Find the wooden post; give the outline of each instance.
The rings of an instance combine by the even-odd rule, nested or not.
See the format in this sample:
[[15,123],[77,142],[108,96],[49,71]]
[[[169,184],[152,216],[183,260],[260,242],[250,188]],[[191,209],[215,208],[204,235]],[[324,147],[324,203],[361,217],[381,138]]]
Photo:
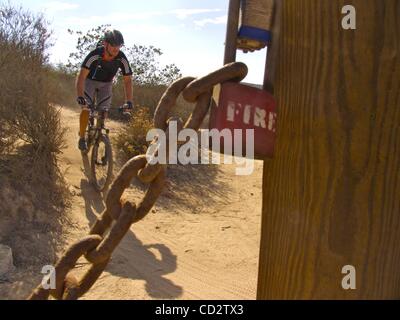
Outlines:
[[[278,102],[278,138],[275,159],[266,161],[264,166],[262,231],[259,270],[258,299],[400,299],[400,12],[400,0],[283,0],[281,31],[275,81],[275,96]],[[356,10],[356,30],[343,30],[342,25],[342,7],[352,5]],[[355,267],[356,290],[345,290],[342,286],[343,277],[342,268],[348,265]]]
[[273,94],[274,92],[274,87],[273,85],[275,80],[276,66],[276,62],[278,61],[279,53],[279,41],[281,28],[282,12],[282,1],[278,0],[279,1],[275,1],[274,8],[272,28],[272,42],[268,46],[266,53],[266,61],[264,73],[263,89]]
[[224,61],[224,65],[232,62],[236,61],[237,41],[237,37],[239,21],[240,7],[240,0],[230,0],[229,4],[228,15],[227,29],[226,34],[225,48]]

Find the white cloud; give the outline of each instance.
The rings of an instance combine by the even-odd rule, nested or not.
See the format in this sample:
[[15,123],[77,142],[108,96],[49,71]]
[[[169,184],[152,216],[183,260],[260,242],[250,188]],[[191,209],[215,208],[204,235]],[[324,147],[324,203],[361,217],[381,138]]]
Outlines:
[[171,10],[169,13],[176,15],[177,18],[182,20],[185,19],[190,16],[199,14],[216,12],[220,12],[223,10],[219,9],[174,9],[176,10]]
[[222,16],[214,18],[208,18],[194,21],[194,24],[199,27],[203,27],[208,24],[226,24],[227,22],[227,15],[223,15],[225,16]]
[[116,27],[128,34],[129,33],[134,34],[136,38],[137,37],[141,36],[145,39],[150,34],[154,35],[158,35],[170,33],[173,31],[173,27],[168,26],[166,25],[144,24],[122,24],[118,26],[116,26]]
[[[220,9],[174,9],[176,10],[162,11],[153,11],[132,13],[120,12],[112,12],[103,16],[96,15],[83,17],[69,16],[63,19],[63,24],[67,27],[75,30],[77,25],[79,30],[92,28],[94,26],[105,24],[110,24],[114,27],[119,22],[123,22],[131,24],[144,24],[139,22],[149,20],[151,23],[151,19],[155,17],[173,15],[178,19],[183,20],[190,16],[207,13],[223,11]],[[207,24],[224,24],[227,20],[226,14],[225,16],[194,21],[197,27],[202,27]],[[163,29],[159,25],[155,28]],[[164,31],[170,27],[165,26]],[[140,29],[150,29],[146,27]],[[54,4],[58,2],[49,2]],[[65,8],[68,7],[65,2]]]
[[58,23],[63,23],[61,24],[65,25],[65,29],[69,28],[75,30],[86,31],[85,29],[96,27],[101,24],[108,23],[108,21],[104,22],[101,16],[79,17],[69,16],[62,20],[58,21]]
[[65,2],[57,1],[52,1],[46,3],[41,6],[43,9],[49,13],[59,12],[60,11],[73,10],[78,8],[79,6],[78,4]]
[[157,11],[150,11],[148,12],[134,13],[118,12],[114,12],[103,16],[102,19],[109,21],[130,21],[135,20],[133,21],[140,20],[145,20],[150,19],[154,17],[162,15],[164,13]]
[[73,25],[86,26],[90,26],[108,23],[114,24],[115,21],[122,21],[135,22],[139,20],[149,20],[154,17],[174,15],[178,19],[183,20],[191,16],[200,14],[216,12],[221,12],[221,9],[174,9],[176,10],[162,11],[153,11],[133,13],[119,12],[114,12],[101,16],[77,17],[70,17],[66,19],[66,23]]
[[149,33],[154,34],[163,34],[171,32],[174,26],[156,23],[148,23],[145,21],[138,19],[115,19],[113,14],[106,17],[99,16],[92,16],[88,18],[74,17],[70,17],[64,20],[64,29],[71,29],[75,31],[81,31],[85,33],[88,30],[96,26],[104,24],[111,24],[111,28],[115,28],[119,30],[124,33],[132,33],[137,35],[142,34],[144,35]]

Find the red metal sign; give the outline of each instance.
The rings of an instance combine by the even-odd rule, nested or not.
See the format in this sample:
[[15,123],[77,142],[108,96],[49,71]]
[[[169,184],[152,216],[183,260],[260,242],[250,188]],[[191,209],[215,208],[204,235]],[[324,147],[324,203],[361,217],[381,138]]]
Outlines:
[[[233,138],[235,129],[240,129],[243,131],[242,140],[242,155],[246,157],[246,146],[248,142],[246,138],[246,129],[254,129],[254,155],[256,159],[263,159],[267,157],[273,157],[276,135],[276,128],[277,116],[276,103],[273,96],[266,91],[245,85],[229,82],[215,87],[210,119],[210,129],[216,129],[220,131],[224,129],[230,130]],[[220,138],[220,145],[223,146],[223,138]],[[234,138],[231,143],[234,144]],[[235,150],[233,146],[231,150]]]

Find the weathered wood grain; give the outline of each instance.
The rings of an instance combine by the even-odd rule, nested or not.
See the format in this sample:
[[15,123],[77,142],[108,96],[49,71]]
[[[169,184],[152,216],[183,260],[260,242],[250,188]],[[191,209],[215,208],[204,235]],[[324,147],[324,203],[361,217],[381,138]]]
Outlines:
[[[276,68],[275,93],[279,107],[278,140],[275,159],[265,161],[263,188],[263,209],[258,291],[258,299],[400,299],[400,37],[400,0],[284,0],[279,44],[280,50]],[[357,11],[357,30],[343,30],[341,26],[343,5],[353,4]],[[354,265],[357,272],[357,289],[345,291],[341,286],[343,276],[341,272],[343,265]]]

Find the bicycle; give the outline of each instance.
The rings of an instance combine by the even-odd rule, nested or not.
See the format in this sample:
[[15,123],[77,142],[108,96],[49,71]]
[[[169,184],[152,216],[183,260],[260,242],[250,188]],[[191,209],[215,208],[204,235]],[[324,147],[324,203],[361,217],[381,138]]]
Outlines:
[[111,109],[116,109],[121,112],[124,112],[126,106],[122,106],[117,108],[110,108],[101,110],[97,110],[96,102],[95,102],[89,106],[89,121],[85,136],[87,147],[86,151],[81,151],[82,157],[86,157],[92,147],[90,166],[90,178],[91,182],[97,191],[102,192],[106,190],[112,181],[113,174],[113,153],[109,135],[110,130],[105,127],[105,121],[107,112]]

